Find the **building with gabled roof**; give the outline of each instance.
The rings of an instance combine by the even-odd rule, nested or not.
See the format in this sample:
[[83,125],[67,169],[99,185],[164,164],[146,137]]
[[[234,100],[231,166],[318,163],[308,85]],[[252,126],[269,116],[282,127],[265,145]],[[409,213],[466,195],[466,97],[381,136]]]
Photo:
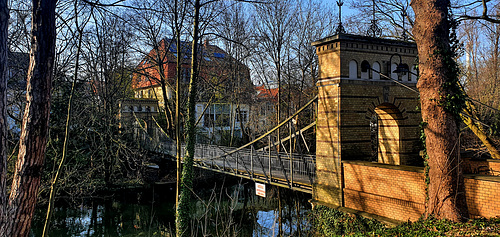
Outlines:
[[[200,119],[198,125],[201,136],[205,135],[210,139],[219,140],[215,134],[229,130],[233,134],[241,137],[244,124],[240,121],[248,121],[249,110],[247,105],[255,92],[253,84],[250,79],[249,68],[217,46],[206,41],[199,45],[199,66],[198,95],[196,109],[196,117]],[[177,52],[176,40],[165,38],[159,42],[158,49],[151,50],[143,59],[136,68],[133,78],[132,87],[135,92],[135,98],[157,99],[161,108],[168,106],[173,106],[173,102],[168,102],[174,99],[177,65],[177,56],[182,56],[180,93],[184,102],[187,97],[188,86],[191,73],[191,42],[181,42],[181,53]],[[162,91],[162,83],[164,83],[166,91]],[[175,111],[171,107],[169,111]]]

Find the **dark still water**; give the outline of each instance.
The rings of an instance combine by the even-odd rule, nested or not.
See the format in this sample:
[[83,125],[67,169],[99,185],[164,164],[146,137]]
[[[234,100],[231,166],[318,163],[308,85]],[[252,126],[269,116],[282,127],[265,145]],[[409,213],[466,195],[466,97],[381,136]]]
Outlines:
[[[307,218],[310,208],[308,201],[310,195],[290,191],[267,186],[267,198],[256,197],[253,182],[245,180],[241,183],[217,186],[213,184],[211,188],[198,188],[196,192],[194,213],[195,219],[192,224],[193,236],[277,236],[279,231],[280,207],[281,202],[281,229],[286,236],[305,236],[309,227]],[[65,236],[175,236],[175,189],[170,185],[157,185],[149,188],[123,190],[105,194],[98,197],[77,199],[60,199],[56,204],[49,234],[50,237]],[[47,207],[40,207],[37,211],[33,223],[32,236],[41,236]]]

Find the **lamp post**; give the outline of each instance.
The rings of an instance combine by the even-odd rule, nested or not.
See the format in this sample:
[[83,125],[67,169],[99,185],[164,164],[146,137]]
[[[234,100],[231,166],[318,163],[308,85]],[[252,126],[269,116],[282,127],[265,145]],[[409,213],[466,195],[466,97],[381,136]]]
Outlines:
[[398,54],[394,54],[390,56],[388,72],[389,75],[382,74],[381,72],[376,70],[372,68],[371,67],[369,63],[362,63],[361,66],[361,71],[366,73],[369,69],[370,71],[378,73],[383,77],[389,80],[391,80],[404,87],[416,93],[420,93],[419,92],[412,88],[402,83],[401,82],[390,77],[391,68],[392,64],[392,58],[393,56],[397,56],[401,59],[400,60],[399,64],[397,64],[396,69],[391,73],[396,73],[398,74],[398,78],[409,73],[413,75],[418,76],[418,74],[416,74],[410,71],[407,65],[402,63],[402,59],[400,55]]
[[[398,80],[400,80],[400,78],[410,72],[410,71],[407,65],[402,63],[402,59],[401,55],[400,55],[396,53],[396,54],[391,55],[389,62],[388,69],[387,71],[390,72],[392,69],[392,59],[394,56],[398,56],[399,58],[399,64],[396,65],[396,69],[391,73],[396,73],[398,76]],[[389,76],[390,78],[390,75]]]

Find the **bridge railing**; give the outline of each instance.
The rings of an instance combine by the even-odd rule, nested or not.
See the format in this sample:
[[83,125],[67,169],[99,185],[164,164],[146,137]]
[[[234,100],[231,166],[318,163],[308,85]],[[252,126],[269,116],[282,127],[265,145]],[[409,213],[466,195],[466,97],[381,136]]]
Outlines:
[[[300,146],[295,146],[301,141],[306,142],[303,132],[308,129],[314,127],[315,123],[312,123],[302,129],[292,133],[293,128],[294,118],[298,118],[298,114],[316,101],[317,96],[292,115],[264,134],[249,143],[237,148],[206,144],[195,144],[195,165],[202,167],[252,179],[288,187],[294,189],[311,190],[316,175],[315,174],[315,155],[292,152],[296,149],[301,152]],[[158,147],[158,151],[176,157],[176,147],[174,143],[165,143]],[[288,126],[290,133],[288,137],[284,138],[271,135],[280,133],[280,128]],[[181,157],[185,157],[185,147],[182,145]],[[258,143],[261,148],[257,150],[254,148]],[[309,146],[305,143],[305,150],[309,151]],[[285,147],[284,142],[288,142],[289,148]],[[265,142],[267,146],[262,147]]]
[[[277,152],[272,150],[256,150],[252,147],[243,149],[233,152],[231,152],[238,148],[206,144],[197,144],[195,147],[195,162],[197,166],[213,169],[223,172],[252,179],[258,179],[270,183],[279,183],[290,187],[291,188],[297,187],[312,186],[315,176],[315,156],[306,154],[281,152]],[[172,143],[170,144],[165,144],[161,149],[168,154],[175,156],[176,152],[176,145]],[[185,157],[185,147],[183,144],[181,156]]]

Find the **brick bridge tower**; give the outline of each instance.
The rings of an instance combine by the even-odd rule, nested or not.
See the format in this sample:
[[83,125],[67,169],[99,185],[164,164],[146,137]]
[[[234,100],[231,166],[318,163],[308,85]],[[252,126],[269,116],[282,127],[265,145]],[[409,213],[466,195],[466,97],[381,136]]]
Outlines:
[[[419,102],[416,90],[416,78],[417,50],[415,43],[347,34],[338,34],[312,43],[319,58],[320,78],[317,83],[319,96],[318,101],[317,131],[316,140],[317,149],[316,156],[316,182],[313,188],[313,198],[317,201],[343,207],[342,181],[342,160],[361,160],[396,165],[417,165],[423,161],[419,156],[420,145],[419,138],[419,127],[421,116],[418,110]],[[403,75],[394,73],[398,65],[410,72]]]

